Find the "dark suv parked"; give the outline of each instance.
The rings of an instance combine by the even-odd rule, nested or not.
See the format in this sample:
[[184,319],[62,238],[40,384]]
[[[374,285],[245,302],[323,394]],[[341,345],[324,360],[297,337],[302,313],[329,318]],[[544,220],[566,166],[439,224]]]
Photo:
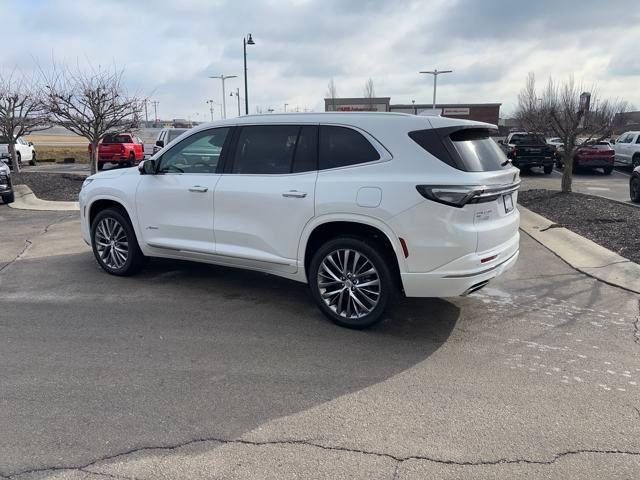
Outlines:
[[0,194],[2,201],[6,204],[14,202],[15,198],[14,192],[12,187],[10,170],[7,164],[0,160]]

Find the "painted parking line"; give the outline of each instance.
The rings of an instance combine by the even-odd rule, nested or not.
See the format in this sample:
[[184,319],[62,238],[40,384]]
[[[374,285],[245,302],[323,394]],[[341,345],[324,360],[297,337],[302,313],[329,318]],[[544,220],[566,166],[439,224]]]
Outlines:
[[631,175],[631,174],[624,172],[623,172],[619,170],[614,170],[615,173],[622,175],[626,177],[630,177]]

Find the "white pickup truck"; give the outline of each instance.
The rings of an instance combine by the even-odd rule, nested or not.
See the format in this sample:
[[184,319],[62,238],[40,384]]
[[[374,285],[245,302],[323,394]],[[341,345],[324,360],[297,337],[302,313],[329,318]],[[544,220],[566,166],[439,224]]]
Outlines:
[[[35,149],[32,143],[26,140],[22,137],[18,137],[15,144],[17,160],[19,164],[27,162],[31,165],[36,165],[37,162]],[[6,161],[11,165],[8,142],[6,137],[0,137],[0,158],[10,159]]]
[[616,165],[625,166],[630,166],[633,168],[640,166],[640,131],[630,131],[622,134],[617,138],[613,146],[615,153],[615,161]]

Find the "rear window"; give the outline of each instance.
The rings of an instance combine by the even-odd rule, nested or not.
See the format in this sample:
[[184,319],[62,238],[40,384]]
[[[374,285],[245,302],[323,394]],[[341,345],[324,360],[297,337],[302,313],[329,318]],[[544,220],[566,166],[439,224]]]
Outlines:
[[440,160],[459,170],[474,172],[499,170],[509,168],[509,164],[505,155],[502,150],[490,136],[490,130],[477,128],[456,130],[452,132],[448,127],[444,129],[429,129],[409,132],[409,136],[424,149]]
[[362,134],[350,128],[335,126],[328,126],[322,125],[320,128],[319,151],[319,161],[320,169],[328,169],[342,167],[375,161],[380,159],[379,153]]
[[521,145],[530,144],[542,144],[546,142],[540,137],[535,135],[527,134],[514,134],[511,138],[509,143],[516,145],[521,144]]
[[129,143],[133,143],[131,137],[128,135],[106,135],[103,140],[104,145],[105,144],[114,144]]
[[506,157],[497,143],[491,139],[487,130],[466,129],[452,133],[449,138],[465,166],[467,171],[491,171],[504,169],[509,167]]

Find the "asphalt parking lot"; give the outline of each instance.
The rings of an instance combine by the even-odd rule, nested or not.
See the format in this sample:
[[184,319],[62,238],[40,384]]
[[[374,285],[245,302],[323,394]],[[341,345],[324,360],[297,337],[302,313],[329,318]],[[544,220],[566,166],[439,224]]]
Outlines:
[[0,472],[0,478],[241,478],[574,478],[639,478],[640,474],[640,317],[638,296],[577,273],[523,233],[520,259],[515,268],[480,292],[467,298],[407,300],[398,305],[378,328],[360,332],[342,329],[323,319],[303,285],[261,274],[182,262],[154,260],[135,278],[116,278],[103,273],[80,238],[76,214],[17,211],[0,204]]
[[[606,175],[599,169],[590,170],[584,169],[573,174],[572,191],[580,193],[601,196],[607,198],[628,203],[634,205],[630,200],[629,189],[629,182],[631,174],[630,168],[620,167],[613,170],[612,175]],[[528,172],[523,172],[521,175],[523,182],[522,188],[530,189],[537,188],[556,190],[560,190],[560,180],[563,174],[562,170],[555,168],[550,175],[544,175],[541,169],[533,169]]]

